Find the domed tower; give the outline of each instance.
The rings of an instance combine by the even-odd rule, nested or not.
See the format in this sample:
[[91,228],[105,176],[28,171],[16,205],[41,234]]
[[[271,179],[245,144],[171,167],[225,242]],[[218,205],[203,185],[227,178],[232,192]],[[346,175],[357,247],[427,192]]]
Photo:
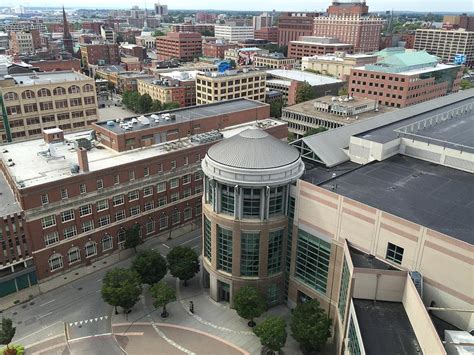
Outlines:
[[257,287],[268,299],[269,304],[279,303],[282,299],[284,276],[284,260],[287,238],[289,197],[290,187],[304,172],[304,165],[298,151],[284,142],[259,129],[248,129],[211,147],[201,165],[205,176],[205,191],[203,197],[203,248],[204,284],[210,287],[210,295],[214,300],[232,302],[233,295],[241,286],[250,285]]

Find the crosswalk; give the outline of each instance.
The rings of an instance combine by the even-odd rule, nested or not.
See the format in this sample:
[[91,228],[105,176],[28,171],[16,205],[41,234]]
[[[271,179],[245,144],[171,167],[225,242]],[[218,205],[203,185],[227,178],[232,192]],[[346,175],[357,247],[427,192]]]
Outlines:
[[107,320],[108,318],[108,316],[99,316],[101,317],[92,318],[84,320],[72,322],[69,322],[69,327],[80,326],[90,323],[98,322],[103,320]]

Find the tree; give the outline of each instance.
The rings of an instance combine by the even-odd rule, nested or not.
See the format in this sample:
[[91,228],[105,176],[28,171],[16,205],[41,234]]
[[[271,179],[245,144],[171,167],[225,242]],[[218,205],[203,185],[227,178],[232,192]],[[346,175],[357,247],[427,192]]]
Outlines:
[[170,110],[175,109],[180,107],[180,104],[177,102],[172,102],[170,103],[166,103],[162,104],[162,110]]
[[122,101],[125,106],[129,109],[135,112],[137,112],[138,102],[140,98],[141,95],[136,91],[125,91],[122,96]]
[[338,94],[340,96],[346,96],[348,95],[348,91],[347,87],[342,87],[344,88],[339,89]]
[[469,89],[474,88],[474,84],[470,81],[466,79],[462,79],[460,84],[460,88],[463,90],[465,90]]
[[304,137],[310,136],[316,134],[326,131],[327,131],[327,128],[320,126],[321,127],[313,128],[307,131],[304,135]]
[[257,289],[251,286],[244,286],[239,289],[236,293],[234,300],[234,306],[239,316],[245,319],[249,320],[248,325],[251,327],[255,326],[254,318],[258,317],[266,311],[266,304],[265,300],[262,296]]
[[160,101],[158,100],[154,100],[152,104],[151,111],[153,112],[157,112],[162,110],[162,105]]
[[166,275],[167,271],[167,266],[165,258],[157,251],[151,250],[147,250],[139,253],[133,262],[131,268],[139,275],[141,283],[145,284],[152,285],[160,281]]
[[260,339],[262,346],[266,347],[274,352],[278,352],[285,345],[287,336],[286,328],[286,324],[285,320],[281,317],[277,316],[270,316],[263,321],[254,328],[254,332]]
[[187,284],[187,280],[191,279],[195,274],[199,272],[200,266],[199,262],[198,255],[194,250],[188,247],[182,246],[177,246],[168,253],[166,257],[170,271],[173,276],[178,278],[184,281],[184,286],[188,285]]
[[144,94],[139,96],[136,107],[137,113],[146,113],[150,112],[152,107],[153,101],[150,95],[148,94]]
[[137,251],[137,246],[143,243],[142,239],[140,237],[140,226],[137,222],[133,227],[127,229],[125,233],[125,241],[124,246],[126,249],[131,248],[133,248],[136,253]]
[[204,29],[201,33],[202,36],[206,36],[210,37],[214,36],[214,31],[208,30],[209,29]]
[[302,85],[298,86],[296,94],[296,103],[299,103],[314,99],[315,98],[315,94],[313,89],[311,85],[306,81],[304,81]]
[[282,115],[283,102],[280,98],[279,100],[276,100],[270,103],[270,106],[271,116],[276,118],[280,118]]
[[117,307],[122,307],[126,314],[138,301],[142,290],[139,275],[134,271],[123,268],[115,268],[107,272],[103,280],[102,290],[101,291],[104,301],[115,307],[115,313],[118,314]]
[[152,34],[153,37],[163,36],[166,34],[163,31],[159,30],[155,30]]
[[291,326],[292,334],[295,339],[305,351],[320,351],[325,345],[330,333],[330,329],[331,319],[329,319],[317,300],[311,300],[304,303],[298,304],[293,312]]
[[5,344],[6,346],[6,354],[10,353],[10,350],[9,345],[11,342],[14,336],[16,331],[16,327],[13,327],[12,319],[8,318],[3,318],[2,316],[2,321],[0,329],[0,344]]
[[155,308],[163,307],[161,317],[166,318],[169,314],[166,309],[166,305],[170,302],[176,300],[175,290],[171,287],[164,281],[160,281],[152,286],[150,289],[150,293],[155,300],[153,304]]
[[322,73],[318,70],[316,70],[309,68],[304,69],[305,73],[306,72],[312,73],[320,75]]

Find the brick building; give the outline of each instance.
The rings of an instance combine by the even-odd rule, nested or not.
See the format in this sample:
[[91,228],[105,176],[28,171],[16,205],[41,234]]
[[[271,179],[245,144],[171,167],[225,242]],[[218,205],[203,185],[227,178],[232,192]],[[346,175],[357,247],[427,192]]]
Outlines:
[[86,68],[90,65],[116,65],[120,63],[120,57],[119,48],[118,44],[114,43],[105,43],[101,44],[82,44],[80,50],[83,63]]
[[156,38],[156,47],[159,60],[167,60],[175,58],[184,61],[191,61],[202,55],[202,41],[201,34],[196,32],[168,32],[166,36],[160,36]]
[[39,30],[33,29],[29,30],[14,32],[10,32],[10,43],[9,45],[11,50],[16,54],[33,54],[36,50],[41,48],[41,39]]
[[214,30],[215,26],[214,24],[172,24],[171,27],[171,31],[176,32],[196,32],[202,34],[214,34]]
[[146,48],[142,46],[137,45],[133,44],[123,43],[120,46],[120,53],[135,57],[141,62],[146,58],[147,58]]
[[77,71],[77,72],[81,71],[81,63],[80,59],[73,58],[75,59],[64,59],[50,60],[30,61],[29,64],[36,68],[40,71],[44,72],[57,71],[63,71],[68,70]]
[[287,12],[280,15],[278,19],[278,45],[283,46],[288,45],[290,41],[298,40],[300,36],[309,36],[313,35],[314,21],[320,14],[315,12],[307,13],[297,13]]
[[224,59],[226,50],[231,49],[237,48],[239,47],[235,44],[228,43],[224,41],[220,40],[215,40],[217,41],[207,41],[202,44],[202,49],[203,55],[204,57]]
[[302,36],[297,40],[289,42],[288,51],[288,57],[291,58],[300,59],[307,56],[322,55],[338,52],[343,52],[352,53],[355,47],[351,44],[346,43],[342,43],[336,38],[326,37],[306,36]]
[[278,27],[274,26],[270,27],[264,27],[260,29],[254,31],[254,35],[255,39],[262,39],[272,43],[277,43],[278,41]]

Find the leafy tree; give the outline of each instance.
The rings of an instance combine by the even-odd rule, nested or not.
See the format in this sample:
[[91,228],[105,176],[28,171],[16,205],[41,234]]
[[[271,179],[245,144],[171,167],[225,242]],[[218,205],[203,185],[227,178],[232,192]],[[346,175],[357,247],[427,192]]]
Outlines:
[[158,100],[154,100],[152,104],[151,111],[153,112],[157,112],[162,110],[162,105],[160,101]]
[[236,293],[234,299],[234,306],[239,316],[245,319],[249,319],[248,325],[251,327],[255,326],[254,318],[258,317],[266,311],[266,302],[265,300],[255,287],[249,286],[244,286],[239,289]]
[[172,102],[170,103],[166,103],[162,105],[162,110],[170,110],[175,109],[180,107],[180,104],[176,102]]
[[146,113],[150,112],[152,107],[153,101],[149,94],[142,94],[144,95],[140,95],[137,102],[136,109],[137,113]]
[[346,87],[342,87],[344,88],[339,89],[338,94],[340,96],[347,96],[348,94],[348,88]]
[[137,246],[143,243],[142,239],[140,237],[140,226],[137,222],[133,227],[127,229],[125,233],[125,241],[124,246],[126,249],[131,248],[133,248],[136,253],[137,251]]
[[311,85],[306,81],[304,81],[302,85],[301,85],[297,88],[296,97],[296,103],[299,103],[314,99],[315,98],[315,94],[313,89]]
[[287,336],[286,328],[286,324],[285,320],[281,317],[277,316],[270,316],[263,321],[254,328],[254,332],[260,339],[262,346],[266,347],[274,352],[278,352],[285,345]]
[[310,300],[310,301],[303,303],[297,305],[293,312],[291,326],[292,334],[295,339],[305,351],[320,351],[325,345],[330,333],[330,329],[331,319],[329,319],[317,300]]
[[107,272],[103,280],[102,290],[101,291],[104,301],[115,307],[115,313],[118,314],[117,307],[122,307],[126,314],[138,301],[142,290],[139,275],[134,271],[123,268],[115,268]]
[[465,90],[469,89],[474,88],[474,84],[470,81],[466,79],[462,79],[460,84],[460,88],[463,90]]
[[175,290],[171,287],[164,281],[160,281],[152,286],[150,289],[150,293],[155,300],[153,304],[155,308],[163,307],[161,315],[164,318],[168,317],[168,313],[166,309],[166,305],[170,302],[176,300]]
[[166,275],[167,271],[167,266],[165,258],[157,251],[151,250],[147,250],[139,253],[133,262],[131,267],[139,276],[142,283],[150,285],[154,284],[160,281]]
[[214,36],[214,32],[210,30],[206,29],[205,29],[201,32],[202,36]]
[[9,345],[11,342],[14,336],[16,331],[16,327],[13,327],[12,319],[8,318],[3,318],[2,316],[2,320],[0,330],[0,344],[5,344],[7,353],[9,353],[10,350]]
[[327,131],[327,128],[320,126],[322,127],[313,128],[307,131],[304,136],[306,137],[309,136],[326,131]]
[[137,112],[139,97],[140,99],[140,94],[136,91],[125,91],[122,96],[122,101],[125,106],[129,109],[133,111]]
[[272,117],[279,118],[282,116],[283,101],[280,99],[278,100],[276,100],[270,103],[270,113]]
[[199,262],[198,255],[194,250],[188,247],[181,246],[177,246],[168,253],[166,257],[170,271],[173,276],[178,278],[184,281],[184,286],[188,285],[187,284],[187,280],[191,279],[195,274],[199,272],[200,266]]
[[152,36],[156,37],[160,36],[164,36],[166,34],[163,31],[159,30],[155,30],[152,34]]

